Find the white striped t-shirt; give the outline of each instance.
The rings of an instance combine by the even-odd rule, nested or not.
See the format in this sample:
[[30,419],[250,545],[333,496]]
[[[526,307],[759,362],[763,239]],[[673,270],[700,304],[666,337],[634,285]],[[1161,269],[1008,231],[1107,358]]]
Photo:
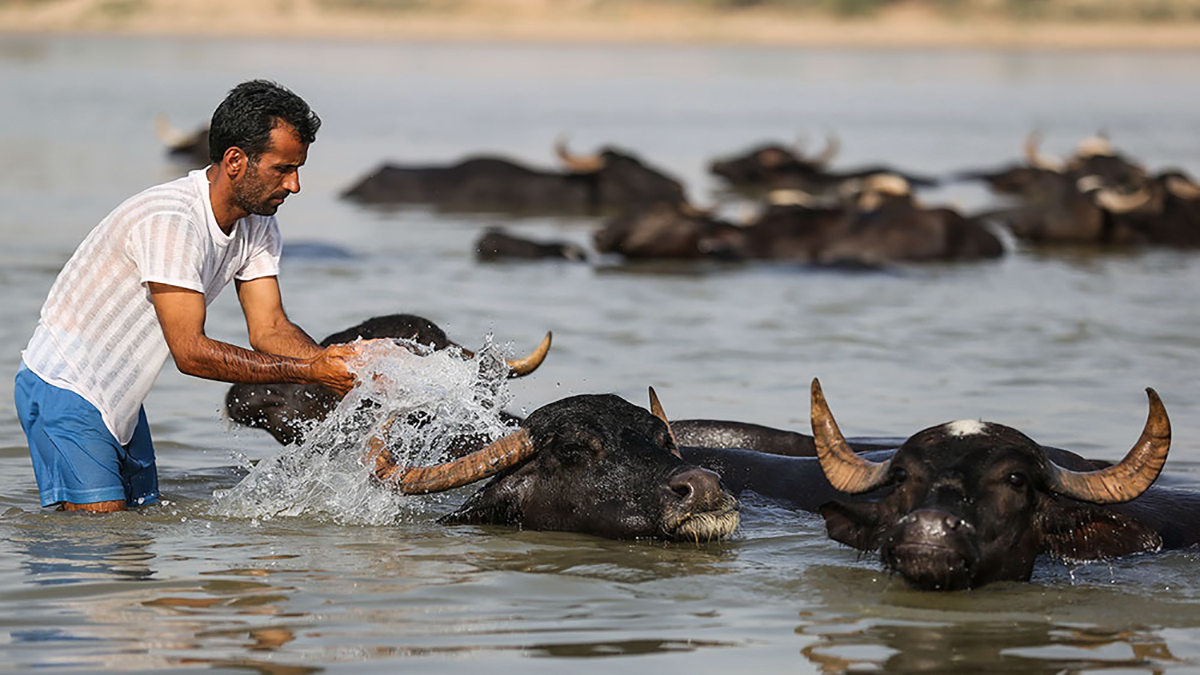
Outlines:
[[229,236],[220,230],[212,210],[205,170],[194,170],[185,177],[142,191],[115,208],[82,242],[58,276],[41,311],[39,322],[23,356],[26,366],[46,382],[77,393],[98,408],[107,427],[122,445],[132,438],[140,408],[170,353],[150,298],[147,282],[159,282],[204,293],[207,306],[232,279],[244,280],[278,275],[281,240],[275,217],[250,215],[236,222]]

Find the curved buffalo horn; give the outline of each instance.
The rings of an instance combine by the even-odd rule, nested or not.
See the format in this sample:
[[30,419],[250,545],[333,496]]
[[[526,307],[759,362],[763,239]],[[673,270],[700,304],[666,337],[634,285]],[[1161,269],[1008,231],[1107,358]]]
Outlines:
[[530,374],[539,367],[544,360],[550,348],[552,339],[552,333],[548,332],[536,349],[527,356],[519,359],[507,359],[506,362],[510,369],[509,377],[521,377]]
[[404,494],[425,494],[446,491],[489,477],[523,462],[535,453],[535,448],[527,430],[522,429],[489,444],[480,450],[455,460],[428,467],[400,467],[390,452],[385,451],[382,434],[374,436],[368,441],[369,457],[373,456],[376,462],[375,475],[381,480],[395,480],[397,488]]
[[1099,189],[1094,195],[1093,199],[1097,205],[1114,214],[1127,214],[1143,207],[1153,199],[1151,193],[1143,187],[1131,194],[1123,194],[1108,188]]
[[836,134],[831,133],[826,136],[826,143],[823,149],[817,156],[813,157],[808,160],[811,164],[822,167],[827,166],[840,153],[840,140]]
[[1095,135],[1084,138],[1078,145],[1076,151],[1077,156],[1083,158],[1099,156],[1112,156],[1115,154],[1112,145],[1105,132],[1101,131]]
[[1064,165],[1062,160],[1041,154],[1039,150],[1041,139],[1041,134],[1036,131],[1032,131],[1026,138],[1024,145],[1025,156],[1028,163],[1033,167],[1052,171],[1061,171]]
[[1165,409],[1157,393],[1151,388],[1146,388],[1149,399],[1149,414],[1143,430],[1136,444],[1118,464],[1101,470],[1086,472],[1074,472],[1050,462],[1048,488],[1055,492],[1082,501],[1097,504],[1112,504],[1126,502],[1138,497],[1154,483],[1163,468],[1169,451],[1171,436],[1170,422]]
[[677,443],[669,421],[652,385],[649,389],[650,411],[666,425],[670,437],[673,445],[672,452],[675,456],[681,458]]
[[[509,369],[508,377],[513,378],[526,376],[536,370],[544,360],[550,348],[552,339],[552,333],[548,332],[539,345],[527,356],[517,359],[505,359]],[[475,352],[454,343],[461,351],[464,358],[469,359],[475,358]]]
[[1200,199],[1200,186],[1186,178],[1179,176],[1169,176],[1166,181],[1166,187],[1169,192],[1177,197],[1187,200],[1195,200]]
[[577,173],[594,173],[603,169],[606,161],[599,155],[582,156],[574,155],[568,150],[565,138],[560,136],[555,142],[554,147],[556,154],[568,170]]
[[811,194],[799,189],[776,189],[768,192],[766,196],[766,200],[769,205],[780,206],[792,206],[815,207],[818,200]]
[[876,173],[865,178],[863,192],[876,192],[892,196],[907,196],[912,194],[911,185],[907,179],[897,174],[891,173]]
[[811,423],[819,462],[826,477],[837,490],[850,494],[858,494],[870,491],[882,485],[888,477],[891,461],[873,462],[856,454],[845,439],[829,409],[818,380],[814,377],[811,388]]

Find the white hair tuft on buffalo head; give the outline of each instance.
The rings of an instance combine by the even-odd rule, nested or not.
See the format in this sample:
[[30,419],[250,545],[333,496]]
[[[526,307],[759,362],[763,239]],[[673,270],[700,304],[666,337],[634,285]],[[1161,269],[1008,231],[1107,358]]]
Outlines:
[[966,419],[947,423],[943,426],[948,435],[958,437],[977,435],[985,433],[988,425],[980,420]]

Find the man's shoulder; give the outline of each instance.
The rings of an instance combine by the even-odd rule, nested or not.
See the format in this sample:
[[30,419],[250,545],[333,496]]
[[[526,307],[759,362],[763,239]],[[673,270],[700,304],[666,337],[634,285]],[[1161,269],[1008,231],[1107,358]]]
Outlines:
[[191,176],[184,176],[173,180],[146,188],[130,197],[117,208],[116,212],[127,211],[151,212],[160,211],[176,211],[189,212],[196,211],[202,204],[202,196],[196,187],[195,182]]

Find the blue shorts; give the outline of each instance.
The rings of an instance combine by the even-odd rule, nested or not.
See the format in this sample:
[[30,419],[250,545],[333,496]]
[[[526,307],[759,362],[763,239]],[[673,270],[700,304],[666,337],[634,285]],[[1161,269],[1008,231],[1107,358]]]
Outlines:
[[158,502],[159,498],[154,450],[144,409],[140,410],[138,422],[129,444],[122,446],[107,428],[98,409],[74,392],[48,384],[22,364],[16,376],[14,397],[19,418],[28,440],[42,506],[49,506],[62,502],[79,504],[123,500],[131,507]]

